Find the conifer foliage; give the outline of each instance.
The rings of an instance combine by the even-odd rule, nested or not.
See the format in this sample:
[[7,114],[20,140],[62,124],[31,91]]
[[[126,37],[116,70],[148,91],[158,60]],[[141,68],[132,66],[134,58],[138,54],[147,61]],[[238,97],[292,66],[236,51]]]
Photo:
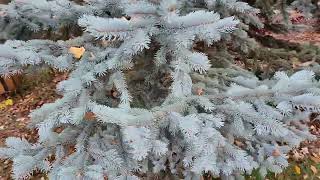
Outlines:
[[[246,52],[245,42],[250,46],[250,40],[246,33],[249,23],[261,28],[263,26],[257,17],[259,11],[244,2],[233,0],[86,0],[80,2],[61,0],[14,0],[7,5],[1,6],[2,22],[13,24],[35,31],[58,31],[62,27],[79,25],[83,31],[82,35],[66,40],[53,41],[41,39],[19,40],[8,40],[0,46],[0,75],[7,76],[22,72],[32,66],[49,66],[64,71],[70,71],[69,78],[57,85],[57,90],[63,97],[30,113],[33,127],[38,129],[39,138],[37,143],[31,144],[27,140],[14,137],[7,138],[6,147],[0,148],[0,157],[13,159],[13,177],[17,179],[28,178],[35,169],[47,172],[50,179],[121,179],[142,179],[154,174],[190,179],[199,179],[203,173],[207,173],[227,179],[239,177],[257,168],[263,176],[269,171],[278,173],[288,165],[285,153],[306,139],[314,139],[302,121],[310,112],[320,112],[320,86],[312,71],[304,70],[291,74],[277,72],[272,79],[260,80],[251,73],[236,66],[230,61],[208,58],[207,52],[198,50],[197,44],[203,43],[207,46],[217,46],[221,43],[228,42],[238,46],[242,52]],[[10,26],[2,33],[12,33]]]

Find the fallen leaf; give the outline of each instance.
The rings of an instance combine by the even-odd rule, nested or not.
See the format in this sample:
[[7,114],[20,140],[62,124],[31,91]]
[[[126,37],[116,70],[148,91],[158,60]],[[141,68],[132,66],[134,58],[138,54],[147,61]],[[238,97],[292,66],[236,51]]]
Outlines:
[[309,154],[309,151],[307,147],[303,147],[303,149],[302,147],[300,152],[303,154]]
[[96,57],[91,51],[90,54],[89,60],[90,58],[90,60],[94,60]]
[[73,55],[75,58],[80,59],[84,53],[85,52],[85,48],[83,47],[77,48],[79,47],[70,47],[69,50],[70,53],[73,54]]
[[290,10],[289,12],[290,20],[294,23],[298,23],[305,19],[304,14],[295,10]]
[[7,14],[8,13],[4,11],[0,11],[0,17],[5,17]]
[[85,115],[84,119],[90,121],[92,121],[96,119],[96,117],[94,113],[92,112],[86,112]]
[[113,145],[119,144],[120,143],[116,140],[112,140],[111,143]]
[[311,156],[310,159],[316,163],[320,163],[320,158]]
[[299,64],[300,67],[306,67],[311,65],[316,62],[314,61],[316,60],[311,60],[313,61],[309,61]]
[[278,149],[274,149],[272,153],[272,156],[277,157],[278,157],[282,154],[281,153]]
[[12,99],[8,99],[3,101],[0,103],[0,109],[3,109],[7,107],[8,106],[12,106],[13,104],[13,100]]
[[313,156],[317,158],[319,158],[318,154],[317,154],[313,152],[312,155]]
[[294,160],[299,160],[304,158],[304,155],[299,153],[295,150],[293,152],[293,156],[292,156]]
[[102,40],[101,43],[103,47],[107,47],[110,43],[110,41],[104,40]]
[[296,57],[292,57],[291,59],[290,57],[291,64],[292,62],[292,66],[294,69],[298,68],[301,63],[299,59]]
[[198,96],[200,96],[204,94],[204,90],[201,88],[197,88],[196,92]]
[[22,122],[26,120],[26,118],[24,117],[22,117],[15,120],[18,122]]
[[295,165],[294,168],[294,169],[296,173],[296,174],[300,175],[301,174],[301,170],[299,166]]
[[239,147],[243,147],[244,145],[241,141],[235,140],[234,143]]
[[311,164],[310,168],[314,174],[318,174],[316,173],[318,172],[316,167],[312,165]]
[[116,98],[118,97],[119,93],[117,91],[113,91],[112,94],[113,97]]
[[307,67],[313,64],[314,62],[315,64],[315,60],[305,62],[301,63],[303,62],[300,62],[298,58],[293,58],[291,59],[293,68],[295,69],[303,67]]
[[8,100],[4,100],[6,101],[4,102],[6,106],[10,106],[13,105],[13,100],[11,99],[6,99]]

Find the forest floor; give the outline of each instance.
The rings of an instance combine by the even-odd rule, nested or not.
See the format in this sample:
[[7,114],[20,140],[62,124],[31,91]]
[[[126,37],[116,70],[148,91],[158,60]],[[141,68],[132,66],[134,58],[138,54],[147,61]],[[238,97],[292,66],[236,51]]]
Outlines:
[[[35,142],[37,138],[37,132],[28,128],[27,124],[31,121],[28,115],[31,110],[35,109],[46,103],[52,102],[59,97],[55,92],[56,83],[66,78],[66,74],[56,73],[52,77],[41,82],[33,83],[37,85],[26,89],[24,92],[11,96],[4,97],[13,99],[13,105],[0,109],[0,147],[4,146],[5,138],[12,136],[24,138],[32,142]],[[281,180],[290,179],[320,179],[320,140],[312,141],[313,142],[307,141],[302,143],[300,147],[294,150],[288,155],[291,163],[290,167],[283,173],[278,175],[270,174],[267,179],[277,179]],[[275,38],[300,43],[309,42],[320,46],[320,32],[310,31],[306,31],[302,32],[296,32],[288,34],[269,34]],[[0,180],[10,180],[12,164],[12,162],[8,160],[0,160]],[[310,132],[315,135],[320,136],[320,119],[315,119],[310,116]],[[47,177],[43,174],[36,172],[35,175],[31,179],[35,180],[42,179],[47,179]]]
[[[8,137],[13,136],[27,139],[31,142],[35,142],[37,138],[37,131],[33,129],[27,128],[30,121],[28,114],[34,109],[38,108],[43,104],[52,102],[59,97],[55,92],[56,86],[57,83],[66,78],[66,74],[57,73],[50,78],[41,78],[40,82],[32,82],[26,90],[20,94],[16,94],[13,96],[8,96],[7,99],[10,98],[13,102],[13,106],[7,106],[6,108],[0,109],[0,146],[4,146],[5,140]],[[0,180],[9,180],[11,175],[12,162],[9,160],[0,160]],[[36,173],[35,177],[30,178],[34,180],[45,179],[44,175],[40,173]],[[40,73],[36,75],[45,76],[49,76],[46,74],[44,75]],[[29,79],[31,79],[35,76],[33,76]],[[39,84],[36,86],[34,85]]]

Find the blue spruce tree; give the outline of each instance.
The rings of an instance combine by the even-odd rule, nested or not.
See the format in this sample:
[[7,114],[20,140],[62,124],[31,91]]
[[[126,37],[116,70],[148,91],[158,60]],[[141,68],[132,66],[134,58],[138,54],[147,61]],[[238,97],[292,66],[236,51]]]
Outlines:
[[[315,139],[300,120],[312,112],[320,112],[320,84],[311,70],[304,70],[291,74],[277,72],[272,79],[260,80],[251,73],[234,65],[230,59],[225,47],[220,47],[227,53],[218,58],[208,58],[209,52],[197,50],[197,45],[203,42],[205,47],[212,47],[229,42],[245,53],[254,41],[247,36],[248,24],[263,27],[257,16],[258,10],[243,2],[232,0],[88,0],[81,1],[51,0],[14,0],[7,5],[1,6],[1,22],[7,25],[2,33],[5,37],[21,28],[27,28],[32,31],[49,30],[56,33],[63,27],[79,26],[83,33],[69,40],[57,40],[31,39],[26,41],[18,40],[8,40],[0,46],[0,75],[7,76],[20,73],[32,66],[49,66],[62,71],[70,71],[69,78],[57,85],[57,92],[64,96],[53,103],[46,104],[31,113],[32,127],[38,128],[39,138],[37,143],[32,144],[24,139],[11,137],[6,140],[6,147],[0,148],[0,157],[13,159],[13,178],[18,179],[28,178],[35,169],[48,173],[49,178],[55,180],[90,179],[143,179],[155,176],[190,179],[199,179],[205,173],[225,179],[241,178],[245,174],[250,174],[253,169],[258,169],[263,176],[269,171],[278,173],[288,165],[286,153],[306,139]],[[82,47],[86,50],[80,58],[75,58],[69,48]]]

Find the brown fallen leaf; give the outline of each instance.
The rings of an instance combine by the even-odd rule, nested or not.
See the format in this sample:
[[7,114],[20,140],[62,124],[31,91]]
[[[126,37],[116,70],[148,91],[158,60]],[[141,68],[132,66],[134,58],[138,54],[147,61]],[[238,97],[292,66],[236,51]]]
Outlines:
[[115,90],[116,91],[112,91],[112,93],[111,93],[113,98],[118,98],[119,96],[119,92]]
[[243,142],[236,140],[234,141],[235,145],[237,145],[239,147],[243,147],[244,146]]
[[309,152],[308,147],[305,147],[301,148],[300,152],[305,155],[308,154],[309,154]]
[[298,23],[305,19],[304,14],[295,10],[290,10],[289,12],[289,16],[290,20],[294,23]]
[[279,149],[274,149],[272,153],[272,156],[277,157],[279,157],[281,155],[281,151],[280,153]]
[[313,156],[317,158],[320,158],[319,155],[313,152],[312,155]]
[[318,172],[316,167],[312,165],[311,164],[310,168],[314,174],[318,174],[316,173]]
[[96,117],[94,113],[92,112],[86,112],[84,118],[84,119],[88,121],[92,121],[96,119]]
[[311,156],[310,159],[316,163],[320,163],[320,158],[318,157]]
[[313,64],[314,62],[315,64],[315,60],[304,62],[303,63],[298,60],[293,59],[292,61],[292,65],[293,69],[295,69],[303,67],[307,67]]
[[120,143],[116,140],[112,140],[111,143],[113,145],[119,144]]
[[0,11],[0,17],[5,17],[7,14],[8,13],[4,11]]
[[101,40],[101,44],[103,47],[107,47],[110,43],[110,41],[104,40],[105,39]]
[[316,62],[314,61],[316,60],[311,60],[313,61],[309,61],[299,64],[300,67],[307,67]]
[[292,158],[295,160],[300,160],[304,158],[304,155],[299,153],[295,150],[291,152],[293,152],[293,154]]
[[200,96],[204,94],[204,92],[203,88],[197,88],[196,92],[198,96]]
[[89,60],[90,58],[90,60],[94,60],[96,57],[91,51],[90,54]]

